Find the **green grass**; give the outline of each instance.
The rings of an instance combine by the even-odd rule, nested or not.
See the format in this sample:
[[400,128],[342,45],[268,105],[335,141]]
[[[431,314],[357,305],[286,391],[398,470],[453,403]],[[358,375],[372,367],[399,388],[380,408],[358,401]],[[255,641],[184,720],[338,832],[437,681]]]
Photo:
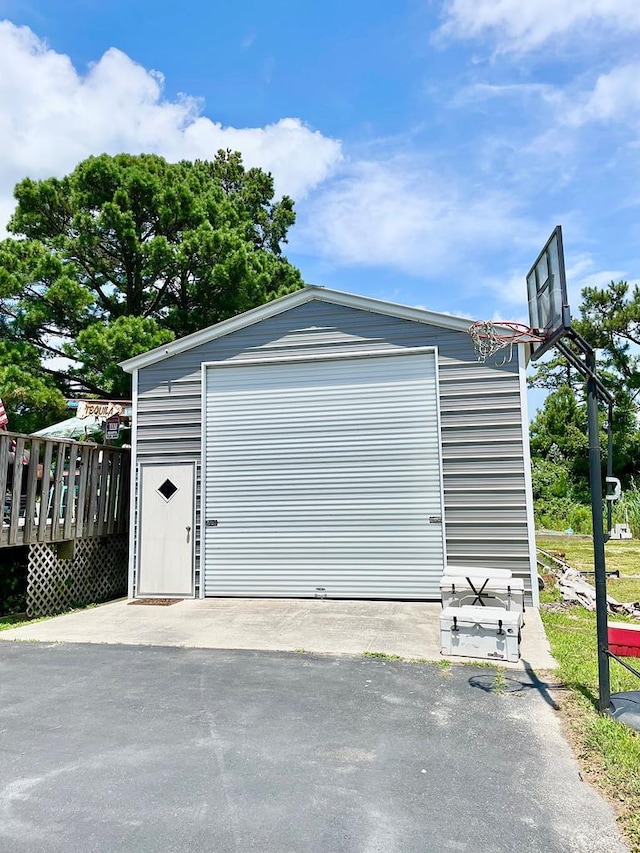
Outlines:
[[394,654],[388,654],[384,652],[370,651],[366,651],[362,653],[362,657],[379,659],[393,661],[402,661],[403,659],[400,655]]
[[[622,604],[640,600],[640,540],[611,540],[605,544],[605,557],[607,570],[620,570],[620,578],[607,577],[607,593]],[[564,558],[570,566],[579,570],[593,570],[593,545],[591,536],[577,536],[549,535],[538,532],[536,536],[537,546],[548,552],[558,551],[565,554]],[[586,579],[593,581],[593,577],[588,575]]]
[[14,615],[0,617],[0,631],[18,627],[25,624],[41,621],[51,617],[30,618],[23,614],[16,614]]
[[0,631],[6,630],[24,625],[43,621],[54,618],[57,616],[82,610],[89,609],[99,606],[98,604],[91,603],[77,605],[59,613],[37,617],[29,617],[25,614],[16,614],[0,617]]
[[[556,609],[561,597],[552,584],[541,594],[541,613],[554,656],[560,665],[557,675],[561,683],[560,698],[561,710],[567,722],[573,744],[587,777],[601,788],[613,802],[619,816],[619,822],[633,853],[640,853],[640,733],[597,713],[598,680],[595,614],[577,605]],[[611,661],[611,692],[640,689],[640,680],[623,668],[616,661]],[[591,546],[589,541],[574,546],[571,536],[571,549],[557,546],[552,550],[564,550],[569,564],[576,565],[576,554]],[[618,555],[622,556],[621,563],[628,559],[632,549],[616,548],[611,551],[609,568],[618,568]],[[628,658],[631,665],[640,670],[640,659]],[[636,543],[609,543],[609,545],[628,546]],[[552,537],[555,542],[561,537]]]
[[619,602],[624,603],[640,602],[640,578],[636,579],[630,579],[622,577],[619,579],[610,577],[607,581],[607,590],[608,594]]
[[502,669],[496,669],[494,680],[493,688],[494,692],[500,694],[504,693],[507,683],[504,673]]

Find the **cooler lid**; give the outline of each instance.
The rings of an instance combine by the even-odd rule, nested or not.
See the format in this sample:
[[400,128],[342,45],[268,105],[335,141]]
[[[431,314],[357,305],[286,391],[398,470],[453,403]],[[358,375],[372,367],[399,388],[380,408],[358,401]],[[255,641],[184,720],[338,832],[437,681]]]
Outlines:
[[[520,578],[515,578],[507,579],[500,577],[489,576],[488,581],[483,590],[483,595],[489,592],[496,592],[507,594],[509,589],[513,592],[524,592],[524,581]],[[442,577],[440,581],[440,590],[449,590],[453,585],[458,590],[472,591],[471,586],[465,576],[454,576],[447,574]],[[484,585],[484,578],[469,576],[477,592]]]
[[462,566],[457,566],[447,565],[445,572],[446,576],[476,577],[480,576],[484,577],[488,576],[507,579],[512,577],[512,571],[504,569],[480,567]]

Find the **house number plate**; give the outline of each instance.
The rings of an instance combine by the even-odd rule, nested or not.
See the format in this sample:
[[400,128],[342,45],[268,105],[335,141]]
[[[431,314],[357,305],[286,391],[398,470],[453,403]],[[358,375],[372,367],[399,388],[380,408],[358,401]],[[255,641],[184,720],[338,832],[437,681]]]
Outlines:
[[205,523],[206,528],[207,527],[217,527],[218,525],[218,520],[216,519],[207,519]]

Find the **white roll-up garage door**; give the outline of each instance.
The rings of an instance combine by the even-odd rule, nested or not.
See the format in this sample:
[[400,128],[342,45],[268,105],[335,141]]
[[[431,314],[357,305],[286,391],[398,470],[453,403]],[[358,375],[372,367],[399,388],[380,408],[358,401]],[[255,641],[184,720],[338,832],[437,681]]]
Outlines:
[[435,352],[358,357],[265,363],[236,366],[218,364],[206,367],[203,551],[206,596],[304,597],[318,595],[346,598],[418,599],[438,597],[444,562],[444,540]]

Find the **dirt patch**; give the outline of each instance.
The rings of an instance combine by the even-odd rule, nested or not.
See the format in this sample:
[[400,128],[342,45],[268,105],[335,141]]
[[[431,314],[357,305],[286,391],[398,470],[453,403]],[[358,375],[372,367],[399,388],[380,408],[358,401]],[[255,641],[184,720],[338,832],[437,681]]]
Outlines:
[[183,599],[167,598],[141,598],[128,602],[129,605],[140,605],[163,606],[168,606],[179,602]]

